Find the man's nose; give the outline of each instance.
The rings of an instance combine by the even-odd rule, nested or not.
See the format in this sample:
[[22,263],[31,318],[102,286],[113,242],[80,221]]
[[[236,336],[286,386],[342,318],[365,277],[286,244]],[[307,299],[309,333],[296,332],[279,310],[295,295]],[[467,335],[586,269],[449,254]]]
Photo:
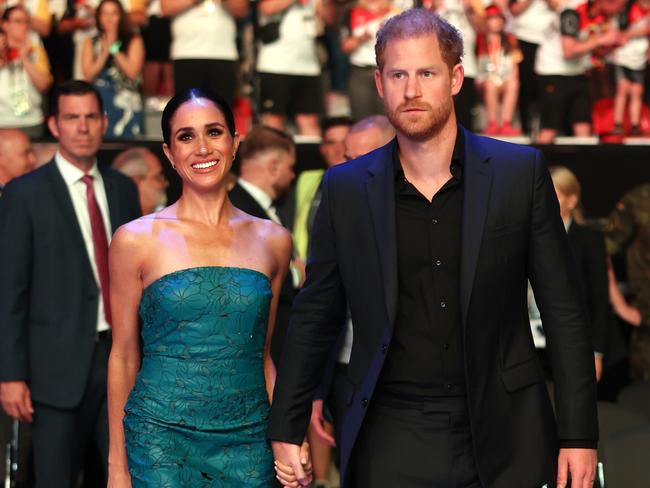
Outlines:
[[406,82],[405,93],[405,97],[409,99],[416,98],[421,96],[421,91],[419,81],[416,76],[409,76]]

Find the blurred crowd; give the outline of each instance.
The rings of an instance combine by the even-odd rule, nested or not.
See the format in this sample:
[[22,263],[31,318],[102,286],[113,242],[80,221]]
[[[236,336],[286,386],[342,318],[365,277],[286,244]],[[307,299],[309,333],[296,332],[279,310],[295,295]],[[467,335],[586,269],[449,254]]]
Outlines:
[[349,115],[355,120],[384,112],[374,86],[375,57],[374,42],[377,30],[387,18],[416,5],[434,10],[460,30],[464,40],[465,83],[455,102],[461,124],[489,135],[511,136],[528,135],[540,143],[551,143],[557,135],[641,136],[650,130],[647,105],[647,70],[650,0],[257,0],[0,0],[2,19],[0,39],[0,128],[20,128],[34,138],[46,135],[47,95],[53,85],[72,78],[88,80],[99,90],[110,119],[106,138],[136,138],[145,133],[145,109],[155,109],[175,92],[194,85],[218,91],[234,108],[240,132],[246,132],[253,121],[308,136],[320,136],[319,117]]

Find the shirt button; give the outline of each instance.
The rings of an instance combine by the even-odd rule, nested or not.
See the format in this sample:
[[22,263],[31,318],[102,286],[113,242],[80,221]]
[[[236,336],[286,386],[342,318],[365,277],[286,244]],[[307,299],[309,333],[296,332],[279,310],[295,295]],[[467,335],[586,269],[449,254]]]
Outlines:
[[440,307],[442,308],[446,308],[447,305],[446,302],[442,301],[440,303]]
[[434,218],[434,219],[431,220],[431,223],[435,225],[436,224],[438,223],[438,220]]
[[446,387],[447,390],[451,391],[453,389],[453,385],[451,384],[447,384]]

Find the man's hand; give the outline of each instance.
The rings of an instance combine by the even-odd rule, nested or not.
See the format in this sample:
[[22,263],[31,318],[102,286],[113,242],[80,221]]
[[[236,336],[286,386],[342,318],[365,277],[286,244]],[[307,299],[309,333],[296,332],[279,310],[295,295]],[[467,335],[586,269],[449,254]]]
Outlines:
[[312,480],[312,470],[308,443],[304,442],[302,446],[283,442],[271,441],[275,462],[275,467],[277,478],[284,487],[295,488],[305,486],[309,486]]
[[567,485],[568,475],[570,472],[572,488],[592,488],[594,484],[597,459],[597,451],[594,449],[578,448],[564,448],[559,451],[558,463],[557,488],[565,488]]
[[0,382],[0,401],[2,407],[9,416],[17,420],[23,421],[32,422],[33,407],[32,406],[30,390],[26,383],[22,381],[13,381],[11,382]]
[[315,434],[326,444],[331,447],[335,447],[335,440],[333,436],[325,430],[324,426],[325,420],[323,416],[323,399],[319,399],[312,402],[312,412],[310,420],[310,424],[313,434]]

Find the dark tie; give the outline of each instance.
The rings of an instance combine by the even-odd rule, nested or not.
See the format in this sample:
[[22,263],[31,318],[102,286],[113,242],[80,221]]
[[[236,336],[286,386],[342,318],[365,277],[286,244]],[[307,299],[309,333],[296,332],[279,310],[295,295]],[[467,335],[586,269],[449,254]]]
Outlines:
[[108,259],[108,241],[101,211],[96,199],[93,184],[93,177],[89,175],[84,175],[81,179],[86,185],[86,191],[87,203],[92,232],[92,236],[95,259],[103,301],[105,318],[109,325],[112,323],[111,318],[109,284]]

